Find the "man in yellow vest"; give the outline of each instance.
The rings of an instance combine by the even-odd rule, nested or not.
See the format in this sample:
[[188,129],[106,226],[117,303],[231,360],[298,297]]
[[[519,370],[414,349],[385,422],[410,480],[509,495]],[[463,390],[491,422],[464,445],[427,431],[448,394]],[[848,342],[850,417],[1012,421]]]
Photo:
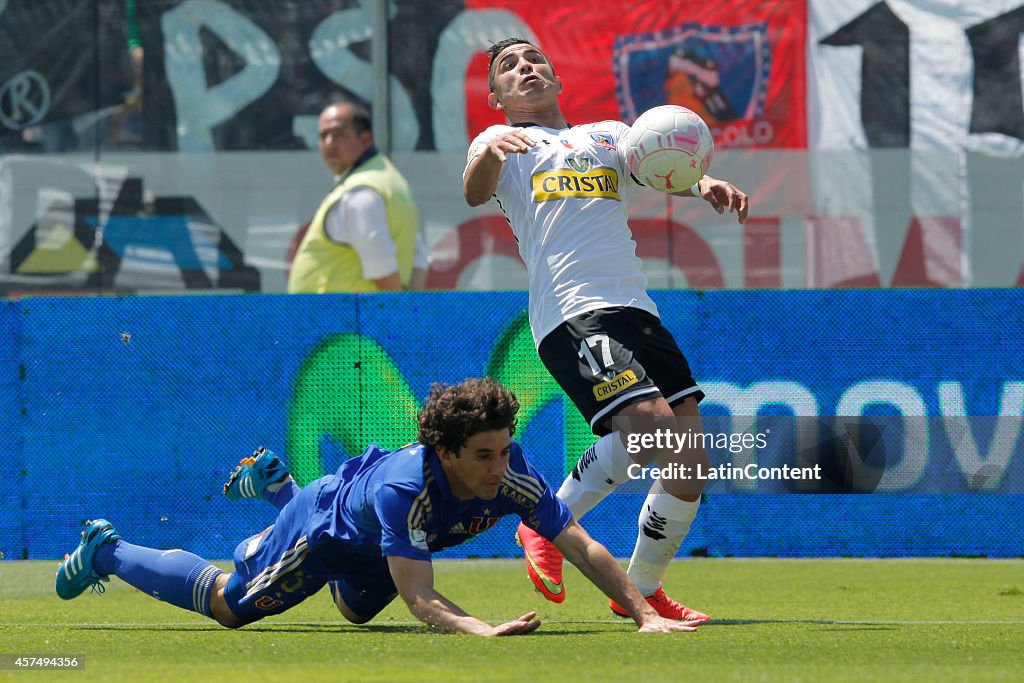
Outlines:
[[425,251],[419,238],[417,209],[406,180],[390,161],[374,147],[370,116],[366,108],[351,102],[336,102],[326,107],[318,118],[319,148],[324,161],[336,177],[336,185],[321,203],[296,252],[289,276],[288,291],[292,293],[365,292],[422,288],[426,270]]

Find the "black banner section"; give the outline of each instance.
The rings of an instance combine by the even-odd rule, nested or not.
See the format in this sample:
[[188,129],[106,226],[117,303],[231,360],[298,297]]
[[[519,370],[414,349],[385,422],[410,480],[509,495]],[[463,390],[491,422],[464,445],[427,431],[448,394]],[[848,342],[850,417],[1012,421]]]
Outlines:
[[1014,88],[1013,83],[1021,83],[1020,39],[1024,29],[1024,5],[1014,10],[967,29],[966,33],[971,46],[974,68],[973,96],[970,126],[971,133],[997,132],[1024,140],[1024,96],[1019,88]]
[[[139,3],[139,31],[146,50],[144,144],[147,149],[199,151],[315,148],[315,120],[324,106],[339,97],[371,102],[376,75],[371,63],[372,3],[349,0],[307,0],[285,3],[268,0],[233,0],[215,3],[191,3],[168,0]],[[431,85],[433,64],[442,30],[464,7],[462,0],[436,0],[429,2],[398,0],[389,19],[389,70],[410,99],[419,133],[416,149],[434,149]]]
[[91,139],[78,140],[79,134],[92,127],[97,113],[124,102],[133,88],[126,41],[124,0],[48,0],[44,2],[11,0],[0,15],[0,151],[33,150],[57,152],[90,146]]
[[[356,10],[357,3],[340,0],[311,0],[283,3],[260,0],[235,0],[217,3],[141,2],[138,9],[140,38],[145,49],[144,146],[148,149],[195,151],[281,149],[304,149],[309,147],[294,119],[303,116],[316,117],[325,104],[339,96],[360,97],[365,94],[347,90],[327,77],[333,67],[340,73],[361,73],[363,78],[371,80],[369,12]],[[332,24],[346,24],[351,31],[332,32]]]

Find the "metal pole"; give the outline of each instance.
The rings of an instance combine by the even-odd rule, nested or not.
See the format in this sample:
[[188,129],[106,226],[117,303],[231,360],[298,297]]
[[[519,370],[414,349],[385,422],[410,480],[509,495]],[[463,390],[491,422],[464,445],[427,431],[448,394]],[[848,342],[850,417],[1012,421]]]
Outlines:
[[388,7],[391,0],[370,0],[372,4],[372,22],[371,57],[375,81],[372,105],[372,118],[374,137],[377,148],[384,153],[390,152],[389,91],[388,30]]

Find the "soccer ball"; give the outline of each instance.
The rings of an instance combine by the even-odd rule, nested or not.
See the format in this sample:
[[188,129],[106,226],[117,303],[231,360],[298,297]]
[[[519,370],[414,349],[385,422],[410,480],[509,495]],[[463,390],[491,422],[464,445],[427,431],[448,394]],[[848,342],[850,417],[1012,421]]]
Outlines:
[[714,142],[708,126],[696,113],[682,106],[664,105],[652,108],[645,112],[634,122],[626,136],[626,160],[632,174],[642,183],[661,192],[671,193],[689,188],[705,175],[710,167],[714,149]]

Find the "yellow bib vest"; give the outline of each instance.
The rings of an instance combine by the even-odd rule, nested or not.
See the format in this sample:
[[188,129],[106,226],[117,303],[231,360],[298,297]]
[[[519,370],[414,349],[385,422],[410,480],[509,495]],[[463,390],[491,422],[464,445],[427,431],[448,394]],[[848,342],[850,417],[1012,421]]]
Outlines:
[[418,228],[418,216],[413,197],[405,179],[384,155],[376,154],[354,168],[344,180],[331,191],[321,203],[296,253],[289,276],[288,291],[292,293],[366,292],[380,291],[375,282],[363,278],[363,270],[358,253],[353,247],[331,241],[325,231],[326,215],[341,199],[346,192],[358,187],[368,187],[379,193],[385,202],[389,232],[395,244],[399,276],[403,286],[407,286],[411,276],[414,251]]

